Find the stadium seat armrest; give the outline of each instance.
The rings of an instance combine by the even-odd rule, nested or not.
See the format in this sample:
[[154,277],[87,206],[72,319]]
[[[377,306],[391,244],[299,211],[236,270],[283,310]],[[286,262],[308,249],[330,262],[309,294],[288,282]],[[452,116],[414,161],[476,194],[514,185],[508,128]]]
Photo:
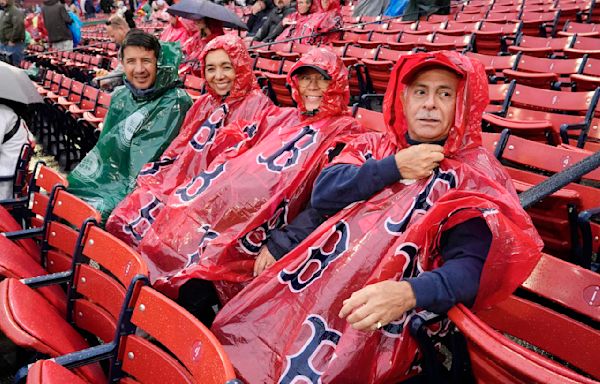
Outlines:
[[53,285],[61,284],[70,281],[72,273],[69,269],[69,271],[60,272],[39,276],[28,278],[21,279],[20,282],[32,288],[36,288]]
[[37,237],[42,235],[44,230],[43,228],[33,228],[29,229],[26,229],[18,231],[10,232],[5,232],[1,234],[3,236],[11,240],[15,240],[32,238]]
[[560,127],[560,136],[563,142],[563,143],[568,144],[569,142],[568,131],[571,130],[583,129],[587,126],[585,122],[580,122],[582,123],[570,124],[562,124]]
[[372,101],[378,101],[382,103],[384,98],[384,94],[362,94],[360,100],[360,105],[365,108],[370,109],[369,107]]

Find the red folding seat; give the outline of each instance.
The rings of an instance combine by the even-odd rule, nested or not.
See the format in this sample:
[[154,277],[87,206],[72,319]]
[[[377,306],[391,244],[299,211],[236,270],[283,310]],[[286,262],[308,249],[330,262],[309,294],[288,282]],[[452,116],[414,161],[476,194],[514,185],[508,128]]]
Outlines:
[[467,34],[462,36],[448,35],[440,32],[436,32],[428,36],[427,40],[422,43],[422,45],[425,49],[429,51],[448,50],[472,50],[474,39],[474,34]]
[[588,58],[585,62],[585,64],[582,69],[582,71],[575,74],[570,75],[570,79],[572,83],[572,89],[575,91],[592,91],[599,87],[600,87],[600,59]]
[[408,54],[411,52],[406,52],[389,49],[381,47],[378,51],[376,56],[376,60],[362,59],[362,63],[366,66],[366,76],[367,82],[371,85],[373,93],[380,94],[384,94],[387,89],[387,84],[388,86],[390,72],[393,66],[402,55]]
[[[155,383],[242,384],[236,378],[234,369],[223,348],[214,335],[198,320],[171,300],[148,286],[144,286],[132,295],[134,299],[130,306],[132,320],[124,319],[122,329],[142,329],[154,340],[160,344],[160,348],[155,342],[128,332],[124,335],[117,334],[116,340],[122,335],[119,345],[115,342],[88,350],[88,355],[114,359],[115,363],[110,373],[109,382],[150,384]],[[31,368],[26,382],[32,384],[53,382],[68,375],[67,368],[60,369],[58,363],[82,364],[89,360],[82,354],[78,362],[77,356],[56,358],[52,363],[39,361]],[[106,352],[111,347],[109,357]]]
[[356,105],[353,109],[353,115],[365,129],[372,131],[379,132],[385,132],[385,124],[383,116],[383,113],[359,107]]
[[310,45],[298,43],[293,43],[290,52],[277,51],[277,56],[285,59],[297,61],[302,55],[306,53],[314,47]]
[[574,35],[590,37],[600,37],[600,24],[579,23],[572,20],[568,20],[564,25],[562,31],[557,32],[557,35],[562,36],[572,36]]
[[80,103],[82,99],[83,95],[84,89],[86,85],[78,81],[72,81],[70,89],[67,96],[58,97],[56,107],[63,112],[66,112],[71,105],[76,105]]
[[584,59],[549,59],[522,55],[513,69],[506,69],[503,72],[507,80],[515,80],[520,84],[534,87],[560,90],[560,82],[569,83],[569,75],[578,73],[583,69],[584,63]]
[[582,57],[585,55],[592,58],[600,59],[600,38],[581,36],[576,35],[573,42],[571,46],[564,49],[564,52],[567,57],[572,58]]
[[520,18],[522,25],[521,34],[533,36],[554,36],[554,33],[557,29],[559,18],[559,11],[554,12],[523,12]]
[[[88,221],[77,242],[72,270],[58,276],[46,276],[21,280],[11,278],[0,281],[0,330],[18,346],[29,349],[54,357],[86,349],[89,345],[77,330],[88,332],[106,343],[114,341],[119,317],[126,295],[126,288],[135,277],[140,275],[147,276],[147,268],[140,256],[124,243]],[[68,305],[66,317],[49,304],[39,292],[38,287],[55,287],[62,282],[66,282],[68,287]],[[94,383],[106,383],[106,377],[99,365],[93,364],[78,369],[78,374],[87,381]],[[185,334],[184,338],[189,338],[191,334]],[[180,324],[171,323],[176,328]]]
[[422,47],[424,42],[427,42],[427,35],[419,34],[414,34],[413,31],[403,31],[398,42],[388,42],[389,48],[400,51],[409,51],[417,47]]
[[391,42],[393,43],[398,42],[401,32],[395,33],[373,32],[369,35],[369,40],[360,40],[357,42],[360,47],[368,49],[372,48],[376,48],[380,46],[389,46],[388,43]]
[[489,95],[490,103],[486,108],[485,112],[497,112],[502,111],[506,103],[508,103],[516,85],[515,81],[510,83],[496,84],[488,84]]
[[487,10],[483,11],[485,12],[474,13],[476,12],[461,13],[463,12],[457,14],[455,20],[455,21],[460,22],[478,22],[484,19],[485,19],[485,15],[487,14]]
[[505,69],[510,69],[514,67],[519,58],[520,58],[521,54],[511,55],[507,56],[487,55],[478,53],[470,52],[466,52],[465,55],[478,60],[484,64],[486,72],[491,82],[496,82],[499,78],[503,79],[502,71]]
[[472,33],[479,28],[480,24],[479,22],[459,22],[453,20],[447,21],[439,31],[447,35],[452,35],[461,36],[466,35]]
[[562,56],[564,49],[569,47],[572,43],[573,37],[559,37],[561,38],[553,37],[545,38],[543,37],[529,36],[522,34],[517,37],[517,38],[513,45],[508,46],[508,51],[511,53],[515,53],[522,52],[526,55],[540,57],[545,57]]
[[509,37],[515,38],[521,30],[521,22],[501,24],[494,23],[484,20],[481,24],[479,29],[475,31],[475,47],[474,51],[481,54],[496,55],[502,50],[502,38]]
[[[287,82],[287,74],[272,74],[265,71],[264,75],[268,80],[270,93],[271,97],[276,104],[283,107],[291,107],[295,106],[295,103],[291,96],[291,90]],[[286,61],[288,63],[292,63],[294,62]]]
[[202,93],[202,90],[204,86],[204,81],[202,78],[188,74],[186,74],[184,82],[184,88],[186,91],[194,101],[198,99]]
[[98,128],[99,124],[102,123],[108,111],[110,105],[111,97],[109,93],[104,92],[100,92],[98,98],[96,107],[93,113],[91,112],[84,112],[83,115],[82,120],[90,124],[95,128]]
[[73,118],[77,119],[82,117],[83,113],[88,112],[93,112],[97,103],[98,98],[99,94],[99,90],[91,86],[85,86],[79,103],[70,105],[69,106],[67,111]]
[[59,73],[54,73],[49,89],[44,98],[44,100],[47,104],[51,104],[57,101],[59,96],[68,95],[70,91],[72,83],[71,79]]
[[[600,377],[600,367],[597,363],[597,346],[600,342],[600,331],[592,325],[600,320],[595,302],[599,299],[590,287],[597,286],[600,282],[597,274],[559,260],[545,254],[523,287],[531,293],[526,298],[513,296],[492,308],[473,313],[461,304],[448,311],[448,317],[466,337],[473,373],[477,382],[494,383],[529,383],[536,382],[552,384],[574,383],[581,384],[599,384],[593,377]],[[523,344],[536,346],[535,350],[526,348]],[[580,313],[582,316],[573,316],[573,312]]]
[[361,40],[369,40],[369,31],[358,30],[354,29],[353,31],[344,31],[342,34],[340,39],[333,40],[331,43],[336,46],[344,46],[348,44],[354,44]]

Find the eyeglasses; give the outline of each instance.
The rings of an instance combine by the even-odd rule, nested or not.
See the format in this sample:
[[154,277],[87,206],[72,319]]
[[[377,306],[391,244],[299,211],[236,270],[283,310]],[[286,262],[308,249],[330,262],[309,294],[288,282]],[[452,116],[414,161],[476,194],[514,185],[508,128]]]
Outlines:
[[297,76],[299,86],[305,87],[309,86],[313,81],[315,81],[318,87],[322,89],[326,89],[329,85],[331,81],[332,80],[325,79],[322,75],[318,75],[314,74],[316,75],[301,75]]

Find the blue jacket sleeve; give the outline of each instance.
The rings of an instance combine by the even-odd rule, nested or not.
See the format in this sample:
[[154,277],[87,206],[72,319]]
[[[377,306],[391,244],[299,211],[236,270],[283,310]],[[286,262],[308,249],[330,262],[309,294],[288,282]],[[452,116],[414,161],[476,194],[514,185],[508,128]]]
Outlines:
[[311,197],[311,205],[325,216],[333,215],[351,203],[367,199],[380,191],[387,186],[402,179],[396,164],[395,159],[392,155],[380,160],[370,159],[360,166],[348,164],[338,164],[325,168],[316,180]]
[[441,255],[444,260],[444,264],[435,270],[424,272],[414,278],[406,279],[411,285],[417,301],[416,306],[435,313],[445,313],[458,302],[471,306],[477,294],[482,269],[492,242],[492,235],[484,219],[478,217],[466,221],[454,227],[443,233],[440,241]]
[[283,228],[272,231],[269,239],[267,243],[267,248],[273,257],[278,260],[288,253],[307,237],[321,224],[326,220],[316,209],[309,206],[299,214],[290,224]]

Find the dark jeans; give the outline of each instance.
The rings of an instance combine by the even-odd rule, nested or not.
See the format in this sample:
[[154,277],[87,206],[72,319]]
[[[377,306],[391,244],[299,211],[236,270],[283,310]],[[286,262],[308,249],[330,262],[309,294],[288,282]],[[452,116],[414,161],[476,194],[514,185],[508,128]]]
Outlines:
[[179,291],[179,296],[176,301],[180,305],[202,322],[205,326],[210,327],[216,316],[213,306],[220,304],[215,287],[211,281],[196,279],[191,279],[182,286]]
[[10,55],[10,64],[15,66],[19,66],[20,62],[23,61],[25,44],[23,43],[17,43],[12,46],[0,43],[0,51],[3,51]]

